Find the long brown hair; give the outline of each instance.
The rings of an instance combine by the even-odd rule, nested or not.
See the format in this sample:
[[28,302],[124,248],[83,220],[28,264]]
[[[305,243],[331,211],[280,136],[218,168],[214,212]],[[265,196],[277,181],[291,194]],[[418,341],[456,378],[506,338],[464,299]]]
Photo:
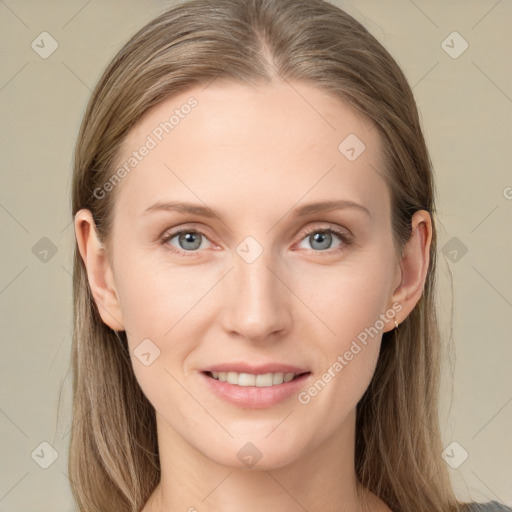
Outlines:
[[[433,175],[430,161],[411,88],[395,60],[361,24],[338,7],[321,0],[189,0],[169,8],[132,37],[109,64],[91,96],[80,129],[75,151],[72,197],[72,214],[83,208],[90,208],[101,239],[108,243],[116,194],[112,193],[100,199],[94,194],[113,176],[124,138],[141,116],[160,101],[196,85],[206,85],[216,80],[265,86],[279,80],[303,82],[322,89],[351,104],[377,128],[383,142],[385,166],[381,171],[391,193],[393,239],[398,252],[409,238],[413,212],[423,209],[432,215],[433,227],[429,267],[422,297],[398,329],[384,333],[377,367],[370,385],[357,406],[356,474],[361,483],[385,502],[394,512],[454,512],[460,509],[453,492],[445,462],[441,458],[442,447],[438,413],[441,343],[435,306],[436,236]],[[73,283],[74,297],[74,325],[72,359],[73,381],[73,422],[69,455],[69,475],[74,496],[81,512],[139,512],[159,481],[160,473],[154,409],[140,389],[132,370],[125,332],[115,332],[102,322],[89,288],[84,264],[75,246]]]

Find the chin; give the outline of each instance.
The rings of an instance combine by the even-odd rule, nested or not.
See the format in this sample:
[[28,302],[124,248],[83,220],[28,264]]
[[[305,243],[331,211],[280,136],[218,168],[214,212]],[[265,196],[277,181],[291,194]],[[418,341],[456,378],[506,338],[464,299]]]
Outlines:
[[259,439],[255,436],[253,441],[248,441],[248,436],[244,436],[244,440],[236,439],[230,439],[229,443],[224,445],[215,443],[215,447],[221,449],[213,453],[209,450],[203,453],[206,457],[216,463],[233,469],[260,470],[272,470],[281,468],[289,465],[297,461],[305,448],[296,440],[288,438],[288,442],[284,443],[282,438],[277,438],[270,441],[263,436]]

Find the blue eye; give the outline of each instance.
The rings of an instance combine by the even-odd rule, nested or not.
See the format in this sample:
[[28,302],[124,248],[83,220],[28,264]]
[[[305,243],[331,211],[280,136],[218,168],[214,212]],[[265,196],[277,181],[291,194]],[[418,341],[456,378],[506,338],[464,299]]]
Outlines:
[[[332,228],[315,227],[304,233],[303,241],[307,241],[315,252],[327,252],[330,254],[344,250],[348,246],[350,245],[351,240],[346,232]],[[341,241],[336,247],[332,248],[331,246],[335,237]]]
[[[330,227],[321,227],[315,226],[303,234],[301,243],[307,241],[311,248],[305,248],[316,253],[324,253],[331,254],[341,252],[351,244],[351,238],[346,232]],[[203,242],[207,241],[211,244],[205,233],[196,229],[182,229],[171,232],[166,232],[161,239],[161,244],[166,246],[169,251],[185,256],[193,256],[198,253],[200,249],[208,248],[203,245]],[[331,246],[337,237],[340,243],[333,248]],[[177,245],[170,242],[175,238]]]
[[[165,234],[162,240],[162,244],[166,244],[171,252],[179,253],[187,256],[192,255],[200,248],[205,248],[201,247],[204,240],[208,240],[205,234],[199,231],[191,229],[183,229],[175,232]],[[177,238],[178,247],[170,243],[174,238]]]

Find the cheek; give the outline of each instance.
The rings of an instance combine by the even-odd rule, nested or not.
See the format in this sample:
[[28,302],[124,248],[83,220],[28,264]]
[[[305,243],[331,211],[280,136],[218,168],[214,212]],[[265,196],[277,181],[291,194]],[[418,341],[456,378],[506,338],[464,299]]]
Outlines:
[[128,256],[118,265],[118,273],[120,282],[119,291],[122,314],[128,331],[138,335],[148,336],[153,335],[156,339],[163,340],[171,336],[176,327],[185,325],[190,322],[188,317],[194,310],[214,282],[214,276],[207,276],[193,267],[184,267],[172,266],[142,254],[136,254],[132,257]]
[[315,328],[318,333],[325,333],[317,338],[326,347],[342,348],[346,342],[356,336],[366,328],[373,326],[388,306],[390,295],[390,269],[382,261],[370,260],[365,263],[363,257],[357,261],[344,263],[325,271],[313,273],[304,269],[291,284],[292,289],[297,290],[297,295],[302,298],[305,305],[313,314],[301,315],[311,320],[311,326]]
[[148,262],[142,264],[142,259],[125,259],[123,268],[119,267],[119,274],[123,283],[119,290],[119,295],[123,318],[125,323],[132,365],[137,382],[145,395],[157,411],[163,411],[176,421],[187,422],[190,414],[183,416],[187,397],[179,383],[182,379],[183,367],[188,356],[194,349],[201,338],[201,319],[197,314],[201,309],[200,304],[195,305],[206,291],[204,283],[195,282],[186,272],[167,269],[161,272]]
[[[142,256],[131,258],[127,257],[118,267],[118,274],[121,284],[118,288],[123,318],[126,328],[130,350],[132,356],[134,371],[146,380],[152,372],[138,371],[143,369],[136,356],[138,349],[145,343],[149,349],[158,353],[157,365],[173,374],[178,370],[182,372],[187,356],[200,344],[207,326],[207,320],[211,315],[208,310],[212,303],[207,296],[218,280],[216,275],[206,275],[193,267],[174,267],[154,264]],[[170,377],[163,374],[163,379]]]
[[341,420],[342,415],[355,406],[370,383],[378,359],[383,325],[379,315],[385,314],[388,306],[390,283],[386,265],[372,264],[348,266],[315,276],[314,282],[303,279],[299,293],[306,297],[304,301],[316,315],[318,320],[309,315],[307,321],[302,320],[303,328],[314,341],[318,357],[316,371],[318,378],[309,389],[305,390],[304,402],[315,402],[315,406],[332,412],[332,426]]

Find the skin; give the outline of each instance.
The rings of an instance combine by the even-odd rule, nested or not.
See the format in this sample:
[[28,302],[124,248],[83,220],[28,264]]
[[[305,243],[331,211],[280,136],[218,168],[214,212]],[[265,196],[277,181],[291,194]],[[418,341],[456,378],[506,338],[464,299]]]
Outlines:
[[[380,499],[358,486],[354,472],[355,407],[373,377],[383,332],[394,329],[394,319],[387,320],[383,328],[307,405],[300,404],[295,395],[272,407],[248,410],[226,402],[206,388],[198,372],[210,364],[235,361],[263,362],[276,361],[308,368],[312,373],[306,389],[348,350],[353,340],[395,304],[402,306],[396,318],[400,324],[420,299],[427,271],[432,230],[430,216],[425,210],[414,214],[411,237],[400,257],[392,244],[390,195],[382,176],[381,141],[372,124],[343,102],[310,85],[278,82],[261,88],[215,83],[206,88],[194,88],[154,106],[128,134],[120,162],[141,146],[154,128],[193,95],[199,104],[117,185],[110,258],[94,232],[94,223],[88,210],[81,210],[75,217],[75,232],[92,291],[103,321],[113,329],[127,331],[130,353],[147,337],[160,349],[160,356],[148,367],[132,356],[133,370],[142,389],[156,410],[162,479],[142,512],[190,510],[245,511],[390,511]],[[174,227],[195,228],[204,233],[201,246],[191,257],[172,253],[159,241],[162,234]],[[170,211],[142,212],[156,201],[188,201],[207,206],[222,216],[222,220]],[[367,207],[369,216],[357,208],[345,208],[296,218],[291,211],[307,203],[344,198]],[[316,226],[339,228],[352,235],[352,243],[345,245],[335,234],[325,250],[305,232]],[[351,162],[337,149],[341,141],[353,132],[367,147],[357,159]],[[247,263],[235,250],[247,236],[252,236],[264,251],[253,263]],[[236,454],[249,441],[263,454],[255,466],[248,469]],[[185,251],[190,247],[176,236],[167,245]]]

